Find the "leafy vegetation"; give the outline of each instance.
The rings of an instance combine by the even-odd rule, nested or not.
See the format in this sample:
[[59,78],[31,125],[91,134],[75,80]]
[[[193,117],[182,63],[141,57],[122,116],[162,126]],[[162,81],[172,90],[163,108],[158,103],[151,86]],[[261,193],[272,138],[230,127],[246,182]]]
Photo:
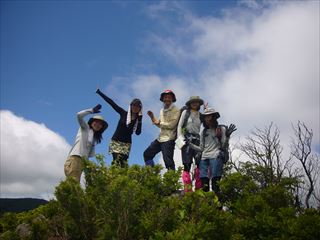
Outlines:
[[230,239],[234,240],[251,239],[320,239],[320,215],[318,209],[304,209],[296,205],[295,197],[292,190],[298,182],[295,178],[282,178],[278,181],[267,184],[262,184],[260,173],[267,171],[258,165],[250,163],[244,164],[235,172],[228,171],[220,183],[223,198],[219,199],[213,192],[198,191],[184,194],[180,194],[181,186],[179,182],[181,171],[169,171],[161,176],[161,166],[149,167],[144,167],[136,165],[126,168],[106,167],[102,156],[97,156],[97,163],[85,161],[85,174],[86,184],[84,189],[74,179],[69,179],[60,183],[55,192],[56,200],[52,200],[47,204],[31,211],[17,214],[11,213],[4,214],[0,220],[0,239],[7,239],[113,239],[148,239],[152,240],[169,239]]

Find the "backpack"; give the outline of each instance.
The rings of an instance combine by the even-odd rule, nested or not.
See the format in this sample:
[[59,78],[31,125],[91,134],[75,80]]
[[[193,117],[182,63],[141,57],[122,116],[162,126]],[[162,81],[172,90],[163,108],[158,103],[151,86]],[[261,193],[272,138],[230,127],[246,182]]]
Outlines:
[[185,114],[182,126],[182,132],[184,136],[186,133],[186,128],[188,120],[188,119],[191,113],[189,108],[187,106],[183,106],[180,110],[180,118],[181,116],[183,111],[186,110],[186,114]]
[[[226,143],[223,145],[221,141],[221,136],[217,138],[220,144],[220,149],[219,147],[220,153],[217,158],[220,158],[224,164],[228,162],[229,158],[229,148],[227,143]],[[207,129],[205,128],[204,127],[202,139],[203,147],[205,144],[205,138]],[[222,128],[227,126],[223,125],[218,125],[216,131],[218,130],[222,131]]]
[[[186,111],[183,122],[182,127],[182,131],[185,136],[186,132],[186,128],[190,114],[191,114],[191,110],[186,106],[183,106],[180,110],[180,118],[181,116],[183,111],[186,110]],[[200,121],[202,124],[203,120],[203,114],[199,113],[200,115]]]

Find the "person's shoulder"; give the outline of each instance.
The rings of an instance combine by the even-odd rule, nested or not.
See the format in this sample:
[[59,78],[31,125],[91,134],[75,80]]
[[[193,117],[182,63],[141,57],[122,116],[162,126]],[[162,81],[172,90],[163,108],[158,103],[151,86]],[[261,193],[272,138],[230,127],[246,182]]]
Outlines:
[[223,130],[226,130],[227,126],[223,124],[219,124],[218,127],[219,128]]
[[182,112],[181,109],[176,106],[173,106],[172,111],[175,112],[180,112],[178,113]]
[[225,135],[226,134],[227,126],[222,124],[219,124],[217,128],[221,130],[219,131],[223,132],[221,133]]

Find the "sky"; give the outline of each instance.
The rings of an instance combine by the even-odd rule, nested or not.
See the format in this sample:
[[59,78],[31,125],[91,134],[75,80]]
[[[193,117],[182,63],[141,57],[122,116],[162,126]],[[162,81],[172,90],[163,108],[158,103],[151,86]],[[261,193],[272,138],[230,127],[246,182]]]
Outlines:
[[[99,88],[126,110],[131,100],[136,97],[142,99],[144,112],[142,134],[134,137],[129,164],[144,165],[143,152],[159,133],[159,129],[152,125],[145,113],[150,109],[158,116],[161,106],[159,95],[164,89],[172,89],[177,95],[177,106],[182,107],[191,95],[199,95],[221,114],[220,123],[238,125],[233,138],[241,141],[256,127],[263,128],[272,122],[280,129],[282,142],[288,154],[292,134],[292,124],[302,121],[313,130],[313,151],[320,153],[319,38],[319,23],[320,1],[267,1],[261,0],[217,1],[1,1],[1,65],[0,128],[1,172],[0,197],[19,197],[52,198],[55,186],[64,179],[63,166],[78,129],[76,113],[81,110],[94,107],[98,103],[102,104],[102,114],[109,124],[101,144],[97,145],[96,152],[105,155],[108,166],[113,158],[106,152],[120,116],[94,92]],[[178,166],[181,161],[180,154],[176,149],[175,160]],[[155,160],[162,163],[161,154]]]

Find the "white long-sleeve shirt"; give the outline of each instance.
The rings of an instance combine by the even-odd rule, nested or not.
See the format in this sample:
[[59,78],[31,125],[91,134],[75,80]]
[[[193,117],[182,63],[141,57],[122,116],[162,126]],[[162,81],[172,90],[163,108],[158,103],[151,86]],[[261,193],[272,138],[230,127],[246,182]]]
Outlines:
[[155,126],[160,127],[160,133],[158,139],[159,142],[165,142],[170,140],[174,140],[176,139],[177,129],[177,125],[179,120],[180,114],[180,109],[178,108],[173,104],[168,108],[166,109],[161,109],[160,114],[160,124]]
[[80,126],[80,127],[76,136],[75,142],[68,155],[69,156],[74,155],[87,158],[95,156],[94,132],[93,131],[84,119],[84,117],[88,115],[93,113],[93,109],[87,109],[77,113],[77,119]]

